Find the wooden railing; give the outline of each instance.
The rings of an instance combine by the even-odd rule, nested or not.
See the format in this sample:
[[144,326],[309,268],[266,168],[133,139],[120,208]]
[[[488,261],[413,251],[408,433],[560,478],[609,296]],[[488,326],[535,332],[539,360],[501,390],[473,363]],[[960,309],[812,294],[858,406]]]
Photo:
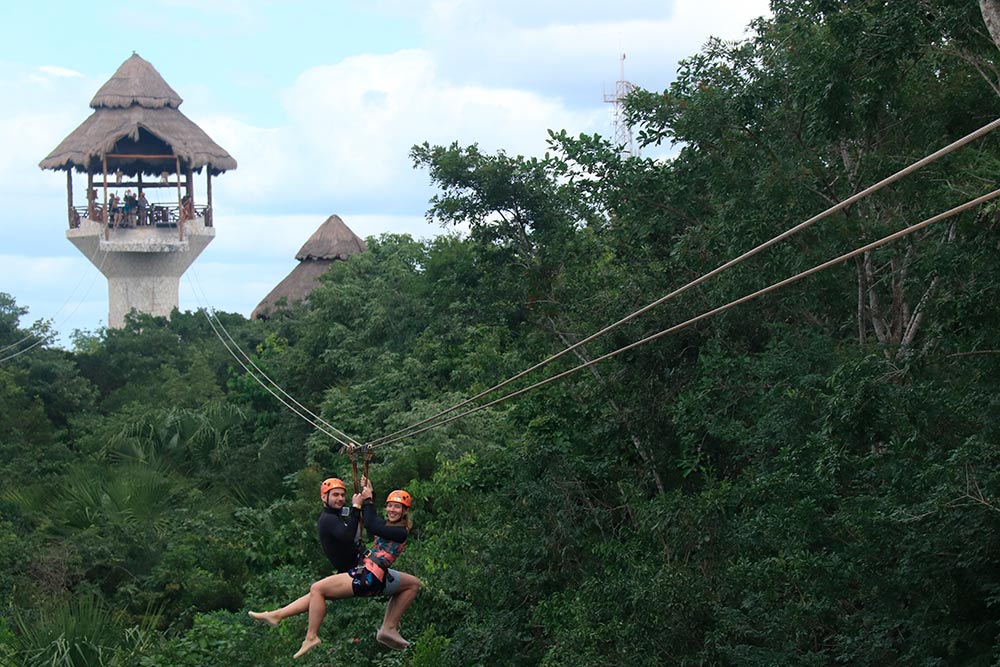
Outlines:
[[[155,204],[148,207],[143,215],[138,211],[131,211],[127,214],[121,211],[114,215],[108,226],[112,229],[151,226],[162,228],[175,228],[183,221],[197,217],[203,217],[205,226],[209,227],[213,226],[211,206],[182,207],[175,204]],[[105,218],[103,206],[95,205],[92,209],[87,206],[77,206],[70,210],[70,229],[79,227],[81,218],[85,217],[96,222],[104,222]]]

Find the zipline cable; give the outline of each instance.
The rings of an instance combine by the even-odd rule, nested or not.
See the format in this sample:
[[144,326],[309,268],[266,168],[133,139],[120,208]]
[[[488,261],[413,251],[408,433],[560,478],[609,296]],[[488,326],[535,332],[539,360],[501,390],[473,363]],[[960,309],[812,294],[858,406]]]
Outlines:
[[1000,117],[852,196],[730,260],[709,272],[572,345],[494,386],[418,422],[371,441],[371,445],[377,445],[457,410],[500,389],[634,319],[777,243],[809,227],[819,221],[851,205],[861,199],[897,181],[965,145],[979,138],[1000,126]]
[[[0,349],[1,354],[10,349],[18,346],[22,343],[37,336],[38,340],[29,346],[10,355],[0,358],[0,363],[13,359],[54,338],[56,334],[45,336],[40,336],[36,334],[28,334],[21,339]],[[95,274],[88,285],[80,300],[76,301],[73,308],[54,329],[58,331],[77,311],[84,300],[85,300],[97,279],[97,274]],[[49,321],[51,322],[72,300],[80,283],[78,282],[70,293],[66,300]],[[104,255],[98,268],[99,274],[102,270],[110,251],[105,250]]]
[[356,440],[328,422],[319,415],[313,412],[280,386],[279,384],[267,375],[239,345],[234,339],[222,323],[214,309],[210,309],[215,322],[229,340],[231,344],[249,364],[251,367],[273,386],[284,396],[306,413],[330,430],[338,434],[342,437],[352,442]]
[[32,338],[37,337],[37,339],[30,345],[7,356],[0,357],[0,363],[6,362],[26,353],[31,350],[40,345],[51,340],[55,336],[51,334],[47,335],[29,334],[18,341],[8,346],[5,349],[16,346]]
[[343,447],[351,447],[352,443],[343,440],[337,435],[309,417],[306,413],[313,414],[309,411],[303,412],[299,410],[277,393],[269,386],[262,381],[240,358],[220,334],[207,310],[203,308],[206,318],[219,340],[231,355],[255,381],[286,407],[291,411],[322,433],[337,442]]
[[[324,420],[298,401],[260,369],[232,337],[216,315],[213,321],[214,311],[203,303],[207,302],[203,289],[199,298],[200,283],[195,274],[195,281],[189,280],[199,304],[215,334],[226,349],[253,379],[283,404],[315,428],[336,441],[343,446],[349,448],[354,446],[352,438]],[[298,407],[296,409],[272,390],[271,385]],[[248,365],[242,360],[245,359],[270,385],[264,383]],[[232,344],[227,343],[220,333],[220,329],[224,332]],[[243,359],[238,356],[233,348],[238,350]],[[340,440],[341,436],[348,441]],[[198,289],[194,287],[198,281]]]
[[911,234],[939,221],[950,217],[1000,196],[1000,188],[987,194],[901,230],[788,278],[654,334],[526,387],[441,421],[433,423],[418,430],[370,445],[372,449],[390,444],[441,426],[535,389],[647,343],[687,327],[702,320],[805,278],[813,274]]
[[[354,447],[356,440],[328,423],[299,402],[258,367],[240,347],[225,328],[217,317],[213,320],[208,307],[204,306],[193,281],[189,279],[189,283],[214,333],[230,354],[254,380],[286,407],[319,431],[337,442],[343,447],[349,449]],[[260,379],[250,366],[258,372],[274,387],[299,408],[297,408],[280,396],[269,386]],[[232,343],[232,347],[226,341],[218,329],[221,328]],[[234,346],[249,363],[249,367],[234,350]]]

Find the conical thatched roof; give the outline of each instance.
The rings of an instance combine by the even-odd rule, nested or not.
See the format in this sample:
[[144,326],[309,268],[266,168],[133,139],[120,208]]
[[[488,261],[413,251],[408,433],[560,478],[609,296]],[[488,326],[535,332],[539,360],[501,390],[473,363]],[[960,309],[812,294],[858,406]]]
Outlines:
[[334,262],[346,260],[351,256],[368,250],[365,241],[353,233],[338,215],[331,215],[313,234],[296,255],[299,264],[261,301],[251,314],[252,319],[265,319],[278,309],[282,300],[288,305],[304,300],[320,283],[320,278]]
[[119,170],[130,175],[141,173],[155,175],[165,170],[173,172],[176,166],[174,155],[180,158],[183,170],[190,169],[199,172],[206,167],[214,175],[237,167],[236,161],[178,109],[182,100],[150,63],[134,53],[100,89],[91,102],[94,113],[59,144],[39,165],[43,169],[64,170],[75,169],[81,172],[100,173],[103,169],[102,160],[107,153],[153,155],[164,155],[162,159],[145,157],[141,160],[114,158],[109,159],[109,171]]
[[337,259],[345,260],[350,256],[368,250],[365,241],[353,233],[338,215],[331,215],[313,234],[296,255],[297,260],[326,259],[330,260]]
[[166,107],[178,108],[182,102],[181,98],[166,82],[154,67],[147,61],[134,53],[118,69],[96,94],[90,103],[90,108],[125,108],[135,105],[150,109]]

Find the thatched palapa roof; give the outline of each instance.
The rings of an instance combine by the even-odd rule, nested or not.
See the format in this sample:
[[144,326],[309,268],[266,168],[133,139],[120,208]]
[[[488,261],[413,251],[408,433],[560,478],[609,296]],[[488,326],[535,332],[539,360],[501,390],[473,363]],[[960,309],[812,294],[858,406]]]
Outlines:
[[364,240],[353,233],[339,216],[331,215],[313,234],[296,255],[296,259],[301,261],[308,260],[332,260],[336,259],[345,260],[350,256],[367,250],[367,246]]
[[260,302],[251,315],[252,319],[265,319],[277,310],[282,299],[288,305],[306,299],[309,295],[320,283],[319,279],[335,261],[343,261],[354,255],[368,250],[365,241],[356,235],[347,226],[339,216],[331,215],[313,234],[296,255],[299,264]]
[[59,144],[39,165],[42,169],[63,170],[75,169],[80,172],[100,173],[103,169],[102,159],[109,153],[163,156],[163,158],[125,159],[109,159],[109,171],[119,170],[133,176],[139,173],[154,175],[164,170],[172,172],[176,169],[175,155],[180,158],[183,170],[190,169],[199,173],[205,167],[214,175],[237,168],[237,161],[178,109],[182,100],[149,62],[134,53],[100,89],[90,103],[94,113]]

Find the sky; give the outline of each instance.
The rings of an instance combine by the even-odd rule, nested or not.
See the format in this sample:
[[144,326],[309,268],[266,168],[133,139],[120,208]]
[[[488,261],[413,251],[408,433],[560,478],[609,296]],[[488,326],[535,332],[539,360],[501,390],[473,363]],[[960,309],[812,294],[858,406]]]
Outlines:
[[[247,0],[145,0],[141,2],[40,0],[4,4],[0,12],[0,87],[6,94],[0,108],[0,289],[29,311],[21,325],[47,319],[59,334],[58,344],[67,345],[74,330],[93,333],[108,323],[107,280],[66,240],[66,173],[40,170],[38,163],[92,113],[88,102],[133,51],[152,64],[184,101],[179,109],[236,159],[239,167],[212,180],[216,237],[180,281],[180,310],[208,309],[248,314],[296,265],[295,253],[323,221],[335,213],[360,237],[403,232],[421,240],[449,231],[424,218],[434,191],[426,171],[414,169],[409,153],[414,144],[478,144],[483,151],[527,156],[544,154],[549,129],[613,137],[613,105],[603,101],[622,77],[641,88],[662,92],[674,78],[679,61],[698,52],[709,38],[742,39],[751,20],[768,12],[768,0]],[[84,184],[74,183],[76,199],[83,199]],[[204,190],[204,176],[196,177],[196,190]]]

